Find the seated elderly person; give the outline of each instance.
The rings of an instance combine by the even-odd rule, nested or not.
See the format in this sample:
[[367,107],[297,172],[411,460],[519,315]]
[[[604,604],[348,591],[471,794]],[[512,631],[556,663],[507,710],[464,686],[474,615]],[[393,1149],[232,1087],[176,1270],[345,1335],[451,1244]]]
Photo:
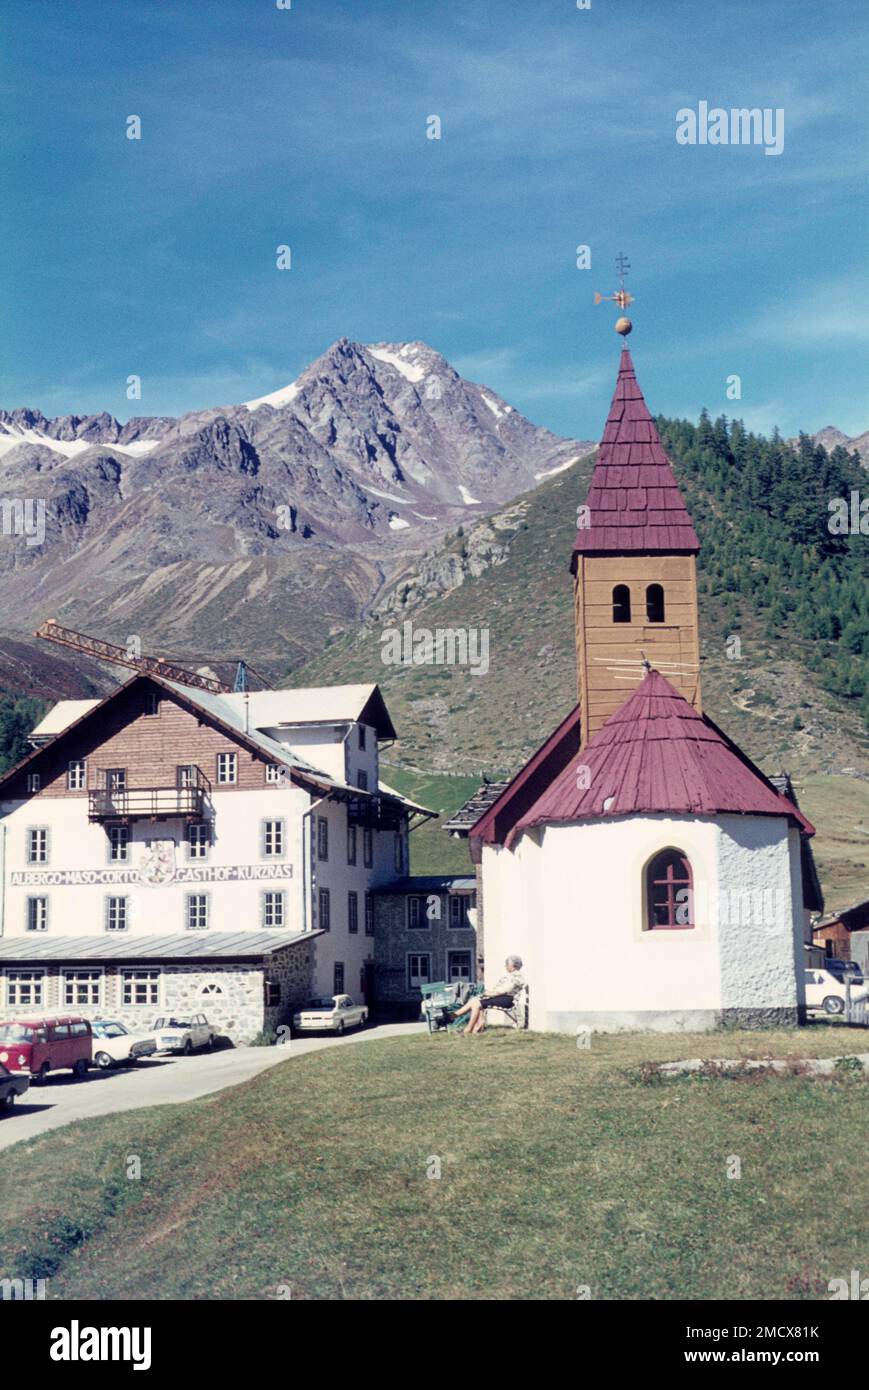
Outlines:
[[523,964],[519,956],[509,956],[505,963],[507,973],[499,979],[493,987],[482,994],[471,998],[461,1007],[451,1012],[453,1017],[469,1014],[468,1023],[464,1030],[465,1035],[483,1032],[485,1025],[485,1009],[489,1007],[508,1009],[512,1007],[516,997],[525,986],[525,981],[520,972]]

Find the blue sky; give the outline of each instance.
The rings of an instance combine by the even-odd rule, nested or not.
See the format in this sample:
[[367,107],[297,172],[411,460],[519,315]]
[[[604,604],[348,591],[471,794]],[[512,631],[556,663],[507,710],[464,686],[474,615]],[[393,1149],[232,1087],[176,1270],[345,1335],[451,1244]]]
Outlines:
[[[294,0],[288,12],[269,0],[3,1],[0,70],[0,287],[0,407],[27,405],[56,413],[172,414],[261,395],[286,383],[339,336],[363,341],[423,339],[534,419],[563,434],[597,438],[605,417],[619,347],[611,305],[592,307],[592,293],[617,288],[611,263],[620,249],[630,257],[634,358],[651,410],[695,418],[702,406],[789,434],[834,423],[852,435],[869,428],[866,80],[869,8],[847,0],[810,5],[787,0],[597,0],[584,12],[571,0],[467,0],[454,4],[407,0]],[[783,154],[767,157],[760,146],[678,146],[675,112],[699,104],[784,109]],[[275,269],[277,245],[292,246],[293,270]],[[142,402],[126,400],[126,378],[142,376]],[[124,137],[130,114],[142,117],[142,141]],[[574,266],[578,244],[591,245],[592,269]],[[741,376],[742,400],[726,400],[726,378]],[[441,118],[442,140],[426,139],[426,119]]]

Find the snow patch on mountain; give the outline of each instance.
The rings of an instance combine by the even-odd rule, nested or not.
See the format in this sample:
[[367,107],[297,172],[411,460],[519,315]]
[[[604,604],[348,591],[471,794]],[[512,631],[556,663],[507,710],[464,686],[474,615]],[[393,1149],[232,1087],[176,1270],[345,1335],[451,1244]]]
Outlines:
[[292,402],[299,393],[299,389],[295,381],[271,393],[244,403],[244,407],[251,411],[258,409],[261,405],[269,405],[277,410]]
[[[0,422],[0,457],[20,445],[27,444],[45,447],[67,458],[71,458],[94,446],[98,442],[91,439],[60,440],[52,437],[39,430],[17,426]],[[154,440],[141,440],[122,445],[110,442],[105,446],[127,455],[138,456],[143,455],[155,447],[158,441]]]
[[549,470],[534,473],[535,479],[542,480],[549,478],[558,474],[573,466],[579,459],[583,455],[578,455],[567,460],[563,463]]
[[414,355],[409,347],[402,348],[397,354],[385,348],[365,345],[367,352],[378,360],[393,366],[408,380],[414,383],[421,381],[425,376],[425,369],[417,364],[408,361],[407,357]]

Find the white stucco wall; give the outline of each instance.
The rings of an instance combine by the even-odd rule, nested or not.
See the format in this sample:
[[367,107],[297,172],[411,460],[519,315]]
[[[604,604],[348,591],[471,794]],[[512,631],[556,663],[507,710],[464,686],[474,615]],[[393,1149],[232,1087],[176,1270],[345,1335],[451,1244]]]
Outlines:
[[803,913],[798,831],[779,818],[722,816],[719,823],[719,856],[721,883],[731,890],[726,918],[720,930],[722,1008],[762,1010],[802,1006],[805,998],[802,963]]
[[379,750],[375,731],[369,726],[365,726],[365,748],[359,748],[360,725],[356,722],[333,727],[311,726],[272,726],[263,728],[263,732],[292,751],[296,755],[334,778],[355,786],[359,785],[358,771],[366,772],[368,790],[374,791],[379,783]]
[[[105,935],[106,901],[111,895],[128,898],[128,937],[186,932],[186,897],[191,893],[208,895],[209,926],[201,933],[204,950],[213,932],[263,931],[262,896],[265,891],[285,892],[286,917],[282,931],[302,931],[318,926],[316,909],[311,913],[311,896],[320,886],[330,890],[331,926],[328,934],[315,940],[313,987],[316,992],[332,993],[336,960],[344,964],[345,990],[358,999],[363,965],[374,958],[374,938],[365,931],[365,892],[396,877],[394,830],[372,833],[373,863],[365,867],[362,827],[357,828],[356,866],[347,862],[347,803],[326,801],[312,809],[312,795],[288,783],[256,789],[212,792],[215,834],[206,860],[189,860],[182,820],[175,818],[155,824],[134,821],[127,862],[110,862],[107,833],[101,825],[88,822],[86,797],[63,797],[0,803],[0,936],[36,937],[26,930],[28,896],[48,898],[48,931],[53,938]],[[12,883],[12,874],[42,876],[71,871],[108,870],[137,871],[148,855],[147,840],[175,841],[175,868],[212,871],[235,866],[269,866],[279,875],[267,880],[172,882],[151,886],[135,881],[111,883]],[[284,819],[286,849],[280,859],[262,856],[262,820]],[[27,829],[38,825],[49,830],[49,863],[32,865],[27,861]],[[316,856],[317,818],[322,816],[329,822],[329,859],[321,862]],[[348,891],[358,893],[358,932],[349,932]],[[408,837],[404,834],[405,873]]]
[[[522,836],[514,850],[484,848],[482,859],[487,981],[495,978],[507,953],[521,954],[529,982],[531,1027],[573,1031],[578,1026],[603,1027],[704,1028],[723,1020],[739,1021],[743,1010],[763,1017],[800,1005],[802,908],[798,834],[783,818],[730,816],[719,818],[644,816],[549,827]],[[645,930],[644,869],[652,855],[672,845],[684,851],[692,864],[695,892],[695,926],[690,930]]]
[[[361,972],[365,962],[374,960],[374,937],[365,933],[365,892],[397,877],[394,862],[394,831],[372,832],[372,867],[364,866],[364,835],[362,826],[357,827],[355,866],[347,863],[347,803],[326,802],[316,806],[308,820],[316,821],[324,816],[329,826],[329,857],[325,862],[317,857],[317,828],[313,825],[313,887],[316,895],[320,888],[328,888],[330,896],[330,931],[315,940],[314,992],[328,994],[333,992],[335,962],[344,964],[344,990],[359,1001]],[[357,892],[358,910],[358,933],[349,932],[348,894],[351,890]],[[314,905],[313,926],[321,926]]]
[[[134,821],[127,862],[109,861],[107,832],[100,824],[88,822],[86,797],[42,797],[31,801],[1,804],[5,859],[0,930],[6,936],[25,934],[27,897],[39,895],[49,898],[49,932],[74,936],[101,934],[105,926],[105,901],[108,896],[127,896],[130,933],[165,934],[186,930],[185,900],[188,893],[209,894],[209,931],[262,930],[261,893],[266,890],[286,892],[286,930],[304,930],[298,851],[302,812],[309,803],[308,793],[287,784],[254,791],[212,792],[215,836],[206,859],[188,859],[183,820],[174,817],[158,823]],[[280,877],[259,881],[178,881],[152,886],[136,882],[108,884],[54,884],[38,882],[43,875],[66,871],[138,869],[148,855],[147,841],[174,841],[176,869],[217,870],[228,867],[273,866]],[[278,858],[262,856],[262,820],[283,818],[286,834],[284,855]],[[27,829],[39,826],[49,830],[49,863],[27,863]],[[37,883],[13,885],[12,874],[36,875]]]

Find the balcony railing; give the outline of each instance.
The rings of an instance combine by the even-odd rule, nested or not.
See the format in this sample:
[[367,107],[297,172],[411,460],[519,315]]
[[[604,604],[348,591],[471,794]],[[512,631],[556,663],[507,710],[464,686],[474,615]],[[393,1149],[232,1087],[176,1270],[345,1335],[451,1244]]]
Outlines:
[[402,823],[402,812],[393,802],[379,796],[352,798],[348,803],[348,817],[351,823],[380,830],[399,829]]
[[209,788],[207,781],[198,768],[192,768],[183,785],[142,788],[129,788],[105,787],[89,791],[89,821],[141,818],[160,819],[173,817],[202,818]]

